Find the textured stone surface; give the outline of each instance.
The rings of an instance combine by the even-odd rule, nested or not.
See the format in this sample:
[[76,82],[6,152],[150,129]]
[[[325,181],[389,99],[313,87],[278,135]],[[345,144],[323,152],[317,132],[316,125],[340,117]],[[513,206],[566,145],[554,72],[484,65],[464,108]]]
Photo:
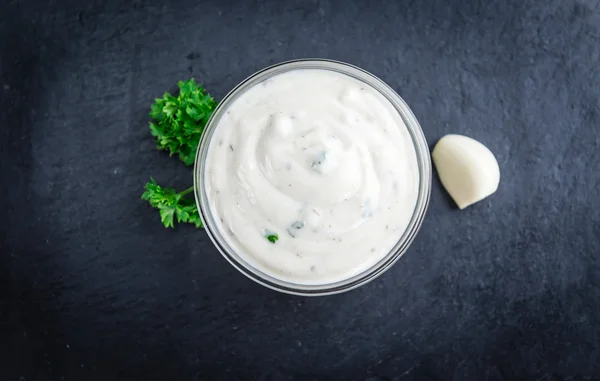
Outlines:
[[[600,374],[600,73],[600,4],[591,0],[434,0],[393,2],[343,1],[173,1],[164,6],[146,0],[74,2],[62,0],[44,2],[3,0],[0,5],[0,208],[3,214],[0,235],[0,378],[7,380],[205,380],[236,379],[269,380],[450,380],[589,379]],[[152,99],[174,88],[177,80],[195,76],[219,99],[243,78],[266,65],[297,57],[325,57],[349,62],[375,73],[399,92],[416,114],[431,146],[446,133],[466,134],[484,143],[496,154],[502,171],[498,193],[460,213],[435,178],[429,211],[421,231],[409,252],[381,278],[355,291],[332,297],[307,299],[279,294],[252,283],[230,266],[213,247],[203,231],[184,226],[168,231],[160,225],[157,213],[139,200],[142,186],[151,175],[161,182],[182,188],[191,185],[191,169],[157,151],[147,129],[147,113]]]

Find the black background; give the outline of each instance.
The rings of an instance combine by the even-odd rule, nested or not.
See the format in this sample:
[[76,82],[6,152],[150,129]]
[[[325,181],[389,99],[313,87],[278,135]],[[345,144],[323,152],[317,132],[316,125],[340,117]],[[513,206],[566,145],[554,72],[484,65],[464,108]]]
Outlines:
[[[448,380],[591,379],[600,375],[600,3],[592,0],[487,1],[469,0],[375,1],[208,1],[176,0],[165,4],[149,1],[1,1],[0,6],[0,166],[1,172],[0,380],[288,380]],[[496,155],[501,169],[501,184],[495,196],[460,212],[442,189],[435,172],[431,204],[423,226],[409,252],[386,274],[365,286],[341,295],[309,299],[279,294],[251,282],[230,266],[211,245],[205,233],[190,226],[163,229],[157,212],[139,199],[143,184],[151,177],[181,189],[192,184],[191,168],[157,150],[147,128],[149,105],[165,91],[175,91],[177,80],[195,77],[218,99],[252,72],[279,61],[304,57],[340,59],[369,70],[392,86],[411,105],[431,146],[446,133],[463,133],[484,142]]]

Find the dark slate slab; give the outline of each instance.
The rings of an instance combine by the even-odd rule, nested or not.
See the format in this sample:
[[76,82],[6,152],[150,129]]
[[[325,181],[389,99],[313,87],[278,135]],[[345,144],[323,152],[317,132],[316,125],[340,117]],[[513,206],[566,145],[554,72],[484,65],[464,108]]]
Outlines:
[[[166,4],[144,0],[123,1],[5,0],[0,5],[0,209],[4,220],[0,227],[0,380],[451,380],[592,379],[600,375],[600,4],[594,0],[437,0],[385,2],[353,1],[206,1],[176,0]],[[157,151],[147,129],[149,103],[182,79],[195,76],[218,98],[255,70],[280,61],[301,57],[323,57],[347,61],[371,71],[392,86],[411,106],[432,146],[444,133],[466,133],[490,147],[499,160],[502,178],[498,194],[460,213],[435,179],[429,211],[422,229],[410,251],[387,274],[360,289],[338,296],[308,299],[275,293],[249,281],[223,260],[202,231],[186,226],[166,231],[158,221],[158,214],[138,199],[148,176],[180,188],[191,185],[191,169]]]

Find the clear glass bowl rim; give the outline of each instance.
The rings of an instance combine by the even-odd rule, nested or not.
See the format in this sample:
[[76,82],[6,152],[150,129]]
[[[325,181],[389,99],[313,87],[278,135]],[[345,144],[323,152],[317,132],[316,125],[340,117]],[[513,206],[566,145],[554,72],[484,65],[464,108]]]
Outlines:
[[[285,61],[265,68],[253,74],[241,82],[226,95],[214,111],[206,126],[197,150],[194,167],[194,192],[197,206],[207,234],[217,249],[229,263],[249,278],[262,285],[277,291],[297,295],[308,296],[331,295],[351,290],[367,283],[381,275],[394,264],[408,249],[420,228],[429,203],[432,179],[431,162],[428,145],[419,123],[407,104],[390,86],[374,75],[358,67],[344,62],[326,59],[311,59]],[[419,186],[417,202],[407,228],[398,242],[389,253],[373,266],[359,274],[338,282],[319,285],[307,285],[293,283],[281,280],[264,273],[245,262],[227,243],[218,230],[215,219],[211,214],[206,190],[200,181],[205,178],[205,163],[211,138],[222,116],[233,102],[247,89],[275,75],[298,69],[315,69],[330,70],[351,76],[377,90],[392,103],[401,116],[411,136],[417,157],[419,173]]]

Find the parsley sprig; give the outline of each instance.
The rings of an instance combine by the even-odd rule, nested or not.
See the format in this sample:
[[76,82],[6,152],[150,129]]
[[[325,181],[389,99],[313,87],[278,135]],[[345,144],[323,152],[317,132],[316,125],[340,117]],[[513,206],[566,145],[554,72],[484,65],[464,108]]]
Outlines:
[[180,90],[177,98],[169,93],[165,93],[162,98],[157,98],[152,106],[149,116],[154,120],[150,123],[150,132],[156,139],[159,150],[168,150],[171,156],[176,155],[187,165],[193,164],[198,144],[205,126],[217,103],[209,94],[205,93],[204,88],[196,83],[193,78],[187,81],[180,81],[178,85]]
[[190,197],[186,197],[189,193],[193,191],[193,186],[181,192],[177,193],[175,189],[171,188],[164,188],[157,184],[155,180],[151,177],[151,181],[145,185],[145,191],[142,195],[142,199],[146,200],[154,207],[158,209],[161,217],[161,221],[165,227],[174,227],[174,218],[176,217],[178,223],[193,223],[198,228],[203,227],[196,204],[194,199]]
[[[199,85],[192,79],[178,82],[179,92],[178,97],[165,92],[162,98],[157,98],[151,107],[150,116],[152,120],[150,127],[151,134],[156,138],[158,149],[169,151],[170,156],[177,155],[187,166],[194,163],[196,151],[205,126],[218,103]],[[179,193],[175,189],[160,186],[151,177],[151,181],[146,184],[142,199],[147,200],[151,206],[158,209],[164,226],[174,228],[175,217],[178,223],[191,223],[198,227],[203,227],[194,198],[185,196],[193,191],[193,186]]]

